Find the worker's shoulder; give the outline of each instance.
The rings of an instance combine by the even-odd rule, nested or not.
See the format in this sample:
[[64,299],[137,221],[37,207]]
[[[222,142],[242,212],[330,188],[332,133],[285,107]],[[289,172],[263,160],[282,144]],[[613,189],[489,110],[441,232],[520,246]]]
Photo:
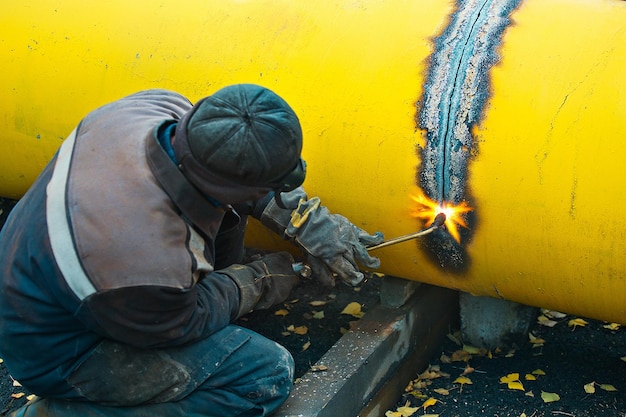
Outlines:
[[170,100],[179,101],[187,103],[190,103],[189,99],[177,92],[170,90],[158,88],[148,89],[139,91],[128,96],[121,100],[133,100],[137,99],[146,100]]

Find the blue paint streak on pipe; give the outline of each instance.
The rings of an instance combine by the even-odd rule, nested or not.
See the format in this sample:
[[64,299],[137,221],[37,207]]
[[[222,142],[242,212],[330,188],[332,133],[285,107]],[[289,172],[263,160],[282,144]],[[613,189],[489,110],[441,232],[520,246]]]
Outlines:
[[[426,143],[421,152],[421,164],[418,181],[427,196],[436,201],[456,204],[472,200],[467,194],[467,169],[472,155],[477,149],[472,133],[472,127],[481,121],[490,91],[489,71],[499,60],[497,50],[501,43],[504,32],[511,23],[510,16],[523,0],[457,0],[457,6],[442,34],[434,40],[434,48],[422,96],[418,102],[417,123],[419,128],[426,131]],[[439,242],[431,246],[442,264],[453,264],[459,266],[466,262],[465,251],[444,232],[440,231],[431,238]],[[468,233],[464,230],[463,242],[468,241]]]

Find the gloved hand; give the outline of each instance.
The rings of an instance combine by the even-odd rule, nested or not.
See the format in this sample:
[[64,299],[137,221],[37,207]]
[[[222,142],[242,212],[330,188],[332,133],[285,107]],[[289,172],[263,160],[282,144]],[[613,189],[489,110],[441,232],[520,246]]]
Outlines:
[[240,305],[237,318],[253,310],[266,309],[285,300],[293,287],[299,281],[293,270],[294,258],[288,252],[277,252],[265,256],[261,259],[244,265],[233,265],[227,268],[217,271],[230,277],[236,284],[240,291]]
[[298,198],[296,207],[291,211],[278,208],[275,202],[271,201],[264,210],[261,221],[269,227],[278,232],[284,226],[283,234],[285,238],[293,240],[306,254],[307,262],[321,283],[328,286],[334,285],[333,273],[349,285],[358,285],[364,278],[357,265],[357,261],[362,265],[369,268],[377,268],[381,265],[379,259],[369,255],[365,247],[383,242],[383,235],[379,232],[371,235],[353,224],[344,216],[330,213],[326,207],[322,206],[319,197],[307,199],[302,189],[297,189],[285,196],[283,200],[288,208],[293,208],[294,200]]

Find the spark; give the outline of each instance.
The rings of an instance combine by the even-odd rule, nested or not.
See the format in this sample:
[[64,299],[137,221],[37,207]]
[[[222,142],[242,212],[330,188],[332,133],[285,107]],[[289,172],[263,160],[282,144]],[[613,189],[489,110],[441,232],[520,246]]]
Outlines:
[[469,228],[463,216],[466,213],[473,209],[464,201],[457,205],[447,202],[440,203],[432,200],[427,197],[422,193],[419,194],[411,197],[418,204],[412,213],[413,216],[422,220],[429,226],[432,225],[438,213],[444,213],[446,216],[445,225],[447,230],[457,243],[460,243],[460,236],[459,227]]

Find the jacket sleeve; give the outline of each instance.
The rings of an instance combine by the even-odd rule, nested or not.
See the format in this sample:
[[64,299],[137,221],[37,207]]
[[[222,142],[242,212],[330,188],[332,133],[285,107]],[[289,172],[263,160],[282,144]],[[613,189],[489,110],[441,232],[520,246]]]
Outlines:
[[239,291],[235,283],[228,276],[213,271],[193,287],[187,289],[153,286],[142,286],[121,288],[98,293],[86,299],[81,306],[80,316],[91,316],[97,323],[102,336],[141,348],[160,348],[184,345],[208,336],[226,326],[236,317],[239,310]]

